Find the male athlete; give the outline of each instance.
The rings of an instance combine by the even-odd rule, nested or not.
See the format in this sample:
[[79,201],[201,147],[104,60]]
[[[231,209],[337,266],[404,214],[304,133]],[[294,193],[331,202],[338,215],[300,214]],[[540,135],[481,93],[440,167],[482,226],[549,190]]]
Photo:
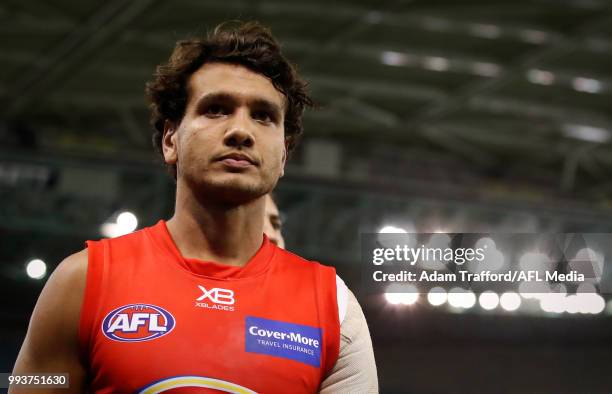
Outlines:
[[263,231],[271,242],[284,249],[285,247],[285,243],[281,228],[282,226],[282,221],[278,207],[271,194],[268,194],[265,199],[264,218],[264,224]]
[[[307,261],[276,246],[263,233],[265,198],[282,175],[285,162],[302,131],[301,120],[303,109],[311,104],[304,85],[268,30],[254,23],[232,28],[220,28],[204,39],[179,42],[168,63],[158,67],[155,79],[147,85],[156,131],[154,139],[177,182],[175,212],[171,219],[122,237],[88,242],[86,249],[63,260],[49,280],[36,305],[25,340],[16,363],[14,374],[53,372],[70,373],[70,389],[37,389],[36,393],[53,392],[198,392],[267,393],[358,392],[377,391],[376,374],[369,335],[360,309],[331,267]],[[366,360],[365,371],[354,369],[355,359]],[[358,352],[349,345],[352,341],[363,344]]]

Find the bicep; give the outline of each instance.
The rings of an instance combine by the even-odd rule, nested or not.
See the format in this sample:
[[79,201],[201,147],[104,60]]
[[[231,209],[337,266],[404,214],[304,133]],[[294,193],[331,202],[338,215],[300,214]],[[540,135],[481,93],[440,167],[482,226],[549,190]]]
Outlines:
[[[33,312],[25,339],[14,367],[13,374],[30,374],[38,372],[53,373],[69,373],[70,388],[69,392],[81,392],[85,378],[85,370],[80,360],[79,351],[78,332],[81,306],[85,287],[87,264],[87,251],[85,250],[68,257],[60,264],[51,276],[42,291]],[[66,389],[47,390],[37,389],[36,393],[67,392]],[[12,389],[10,393],[16,393],[29,391],[24,389]]]

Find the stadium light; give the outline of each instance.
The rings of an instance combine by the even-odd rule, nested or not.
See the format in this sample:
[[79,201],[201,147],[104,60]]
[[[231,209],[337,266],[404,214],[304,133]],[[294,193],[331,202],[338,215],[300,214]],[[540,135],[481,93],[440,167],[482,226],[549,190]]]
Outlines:
[[479,295],[479,303],[482,308],[486,310],[492,310],[496,308],[499,304],[499,297],[496,292],[490,291],[486,291]]
[[391,285],[388,289],[389,291],[384,294],[385,298],[390,304],[397,305],[401,304],[404,305],[411,305],[417,302],[419,296],[418,289],[413,285],[408,285],[404,286],[395,284],[397,285]]
[[121,236],[132,232],[137,229],[138,224],[138,220],[135,214],[128,211],[124,211],[118,214],[114,222],[110,221],[103,224],[100,229],[103,236],[110,238]]
[[46,274],[47,269],[46,264],[43,260],[39,259],[33,259],[27,263],[26,268],[26,272],[28,276],[33,279],[42,279]]
[[506,292],[500,296],[500,304],[502,308],[509,312],[517,310],[521,304],[521,297],[515,292]]
[[447,295],[446,290],[441,287],[433,287],[428,293],[427,298],[429,303],[433,306],[439,306],[447,302]]

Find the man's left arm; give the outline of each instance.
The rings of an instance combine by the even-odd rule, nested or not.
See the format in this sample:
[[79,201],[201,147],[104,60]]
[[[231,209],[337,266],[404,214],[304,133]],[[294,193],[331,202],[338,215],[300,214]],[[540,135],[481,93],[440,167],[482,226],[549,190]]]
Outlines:
[[376,366],[372,344],[366,320],[361,308],[353,293],[346,289],[348,293],[346,309],[346,314],[340,326],[340,351],[338,359],[332,370],[325,378],[320,387],[320,394],[343,393],[378,393],[378,383]]

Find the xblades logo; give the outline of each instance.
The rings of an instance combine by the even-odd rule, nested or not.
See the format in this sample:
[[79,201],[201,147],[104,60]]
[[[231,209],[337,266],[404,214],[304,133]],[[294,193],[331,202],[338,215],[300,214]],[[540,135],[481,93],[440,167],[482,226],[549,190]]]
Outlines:
[[[198,285],[199,290],[203,293],[196,299],[195,306],[208,309],[212,309],[228,311],[235,311],[233,306],[235,302],[233,290],[218,288],[207,289],[203,286]],[[206,302],[203,301],[209,301],[213,304]]]

